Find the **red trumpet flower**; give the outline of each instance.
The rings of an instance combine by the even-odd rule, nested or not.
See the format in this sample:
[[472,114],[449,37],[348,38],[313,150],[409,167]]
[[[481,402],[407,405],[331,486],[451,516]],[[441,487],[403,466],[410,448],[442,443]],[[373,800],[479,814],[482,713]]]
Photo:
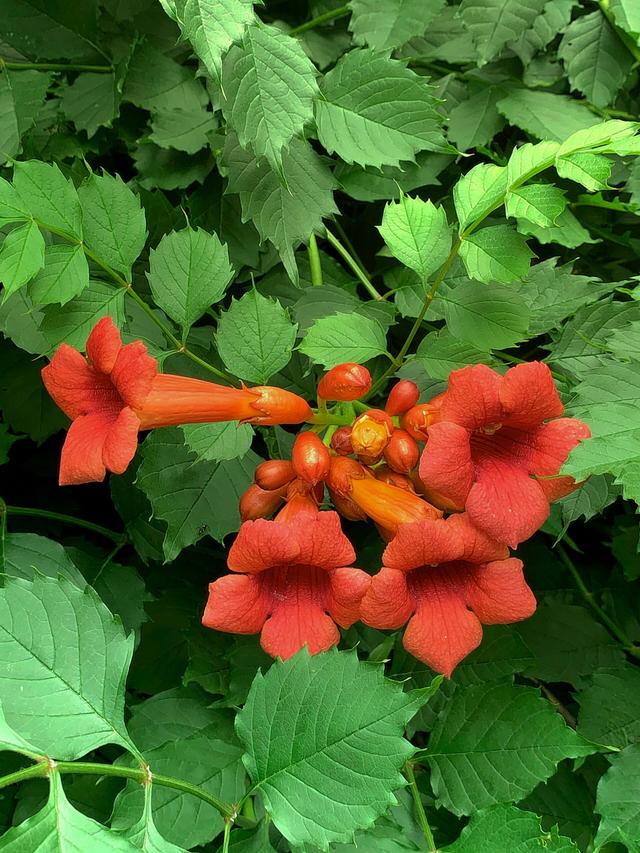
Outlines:
[[340,637],[337,625],[347,628],[358,619],[360,601],[370,582],[370,576],[361,570],[346,567],[356,558],[353,547],[341,529],[339,517],[335,512],[318,512],[310,499],[298,496],[291,500],[274,521],[260,520],[243,524],[228,556],[228,566],[234,574],[222,577],[209,586],[209,596],[202,621],[205,626],[227,632],[243,634],[261,633],[261,645],[268,654],[286,659],[297,652],[306,644],[311,654],[326,650],[337,643]]
[[437,671],[450,676],[456,665],[480,644],[482,637],[482,624],[507,624],[527,618],[535,611],[536,601],[523,576],[521,560],[508,557],[508,550],[473,527],[466,515],[457,515],[446,520],[424,521],[402,526],[383,554],[383,568],[374,578],[361,604],[361,619],[376,628],[397,629],[409,622],[403,638],[403,645],[411,654]]
[[569,493],[576,487],[571,477],[550,478],[557,474],[572,448],[591,434],[589,428],[579,420],[560,417],[564,410],[548,367],[538,361],[512,367],[502,376],[483,364],[466,367],[450,374],[448,389],[442,396],[437,422],[428,427],[428,439],[420,464],[419,473],[428,490],[459,509],[465,508],[472,522],[492,537],[513,547],[533,534],[549,516],[549,502]]
[[299,423],[311,418],[312,412],[306,401],[291,392],[269,386],[235,389],[187,377],[157,374],[157,362],[147,352],[141,340],[123,346],[119,331],[107,316],[97,323],[87,339],[86,351],[89,361],[73,347],[62,344],[42,372],[43,381],[51,397],[72,421],[62,450],[59,483],[63,485],[103,480],[107,470],[120,474],[124,472],[136,451],[138,430],[181,424],[234,420],[262,424]]

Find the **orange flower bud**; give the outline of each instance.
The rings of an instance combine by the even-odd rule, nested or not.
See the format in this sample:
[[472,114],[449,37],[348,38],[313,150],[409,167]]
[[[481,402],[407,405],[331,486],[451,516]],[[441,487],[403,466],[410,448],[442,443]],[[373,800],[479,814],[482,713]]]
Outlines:
[[413,438],[419,441],[426,441],[428,437],[428,427],[438,420],[441,404],[442,395],[439,395],[432,400],[426,403],[419,404],[413,407],[403,415],[400,422],[402,428],[408,432]]
[[293,498],[300,497],[311,500],[315,503],[316,507],[321,503],[324,497],[324,485],[322,481],[315,485],[311,485],[303,480],[296,477],[288,486],[286,497],[286,501],[291,501]]
[[381,465],[374,471],[376,479],[380,480],[389,484],[412,492],[416,491],[412,481],[408,476],[391,469],[388,465]]
[[343,497],[347,497],[351,491],[351,487],[353,479],[359,479],[373,476],[371,472],[361,464],[355,460],[345,457],[332,457],[331,460],[329,476],[327,480],[327,484],[330,490]]
[[384,457],[388,465],[395,471],[405,474],[409,473],[416,465],[419,459],[420,454],[420,450],[414,438],[409,433],[402,429],[396,429],[393,433],[384,451]]
[[313,413],[308,403],[301,397],[284,389],[273,386],[256,386],[249,390],[258,396],[251,403],[252,408],[257,410],[262,414],[244,419],[246,422],[265,425],[288,424],[296,424],[311,420]]
[[284,486],[279,489],[269,491],[261,489],[257,484],[252,484],[242,495],[239,502],[240,516],[242,521],[253,520],[270,516],[282,503],[286,494],[287,486]]
[[453,501],[435,490],[427,488],[423,481],[420,478],[417,470],[410,473],[411,479],[416,492],[426,498],[427,501],[436,507],[447,512],[460,512],[464,510],[464,504],[457,504]]
[[385,405],[385,410],[388,414],[393,416],[402,414],[415,406],[418,401],[420,394],[419,388],[413,381],[403,379],[396,384],[391,391]]
[[358,399],[365,395],[371,388],[371,376],[367,368],[357,363],[344,363],[332,368],[320,381],[317,389],[319,398],[334,401],[350,401]]
[[272,490],[281,488],[291,482],[296,475],[291,462],[287,460],[268,460],[257,466],[254,476],[255,483],[261,488],[265,490]]
[[297,476],[306,482],[313,486],[327,478],[329,471],[331,457],[327,448],[316,434],[312,432],[302,432],[296,438],[292,453],[292,464]]
[[397,531],[400,525],[413,522],[438,518],[442,517],[442,512],[425,501],[412,492],[373,478],[369,479],[352,479],[350,499],[355,503],[375,522],[390,531]]
[[342,456],[348,456],[354,452],[351,440],[351,426],[342,426],[335,431],[331,438],[331,447],[336,453]]
[[330,489],[329,492],[333,503],[337,511],[343,516],[349,520],[354,521],[367,521],[367,515],[352,501],[348,498],[340,495],[336,492]]
[[358,455],[362,454],[367,460],[375,460],[380,457],[389,440],[394,429],[393,423],[388,414],[378,409],[371,409],[354,420],[351,433],[351,440],[354,452]]

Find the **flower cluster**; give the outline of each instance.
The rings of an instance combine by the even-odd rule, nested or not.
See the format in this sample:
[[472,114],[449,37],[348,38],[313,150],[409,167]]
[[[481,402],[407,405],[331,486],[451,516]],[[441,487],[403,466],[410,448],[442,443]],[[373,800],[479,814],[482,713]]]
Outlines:
[[[455,666],[482,641],[482,625],[511,623],[531,616],[537,602],[523,577],[523,564],[509,552],[530,536],[548,519],[550,502],[573,491],[577,484],[559,472],[571,449],[590,434],[583,422],[563,416],[563,407],[548,367],[537,361],[509,368],[503,375],[481,364],[452,372],[445,392],[422,404],[418,387],[406,379],[394,385],[382,410],[359,402],[371,391],[371,376],[362,364],[341,364],[319,381],[317,411],[298,395],[270,386],[232,388],[190,378],[161,374],[140,340],[125,345],[110,319],[103,319],[93,330],[86,345],[87,359],[71,347],[62,344],[42,375],[50,395],[72,420],[61,455],[60,482],[64,484],[104,479],[106,470],[122,474],[136,451],[138,431],[170,425],[229,420],[262,424],[309,424],[295,439],[290,460],[269,460],[257,466],[254,483],[240,499],[241,527],[227,557],[231,573],[211,583],[202,623],[217,630],[243,634],[260,633],[262,646],[271,656],[289,657],[306,644],[312,654],[329,648],[340,640],[338,626],[347,628],[359,619],[373,627],[398,630],[407,625],[402,638],[407,651],[437,671],[450,675]],[[372,519],[386,543],[380,571],[372,575],[353,566],[355,551],[342,530],[339,514],[352,521]],[[327,493],[336,511],[321,509]]]

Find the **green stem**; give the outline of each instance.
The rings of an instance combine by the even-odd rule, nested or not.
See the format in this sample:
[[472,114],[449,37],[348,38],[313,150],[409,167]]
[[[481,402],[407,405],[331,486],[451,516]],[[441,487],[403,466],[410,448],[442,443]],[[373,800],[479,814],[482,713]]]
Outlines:
[[6,504],[0,496],[0,570],[4,572],[5,560],[5,543],[7,532],[7,509]]
[[328,412],[318,412],[313,414],[311,418],[305,422],[319,426],[326,426],[330,425],[343,426],[350,426],[353,420],[353,417],[345,415],[340,415]]
[[431,853],[436,853],[437,849],[431,828],[428,821],[416,782],[412,765],[408,762],[405,766],[405,775],[409,783],[409,788],[413,798],[419,822],[423,832],[427,845],[427,850]]
[[8,515],[47,518],[56,521],[81,527],[101,535],[116,543],[119,547],[127,541],[127,537],[125,533],[118,533],[100,525],[94,523],[77,517],[42,509],[13,506],[5,505],[3,516]]
[[229,849],[232,824],[232,822],[228,820],[225,820],[222,850],[222,853],[228,853]]
[[354,273],[370,295],[376,300],[382,300],[382,296],[376,289],[360,266],[339,240],[326,228],[326,236],[328,241],[342,257]]
[[637,63],[640,62],[640,48],[629,35],[618,27],[614,16],[610,10],[609,5],[609,0],[598,0],[598,4],[603,14],[622,43],[633,57]]
[[309,259],[312,285],[317,286],[323,286],[323,277],[321,263],[315,234],[312,232],[310,235],[309,242],[307,250]]
[[332,21],[349,15],[351,8],[346,5],[327,12],[313,19],[290,30],[289,35],[297,35],[319,26],[322,26]]
[[587,603],[614,637],[620,642],[626,652],[635,658],[640,660],[640,647],[634,645],[634,644],[624,631],[603,609],[596,601],[592,592],[588,589],[581,576],[576,566],[561,542],[555,547],[562,561],[571,574],[579,591]]
[[59,71],[73,71],[97,73],[113,73],[114,69],[113,66],[103,65],[70,64],[60,63],[17,62],[7,61],[0,57],[0,69],[4,68],[17,71],[26,70]]

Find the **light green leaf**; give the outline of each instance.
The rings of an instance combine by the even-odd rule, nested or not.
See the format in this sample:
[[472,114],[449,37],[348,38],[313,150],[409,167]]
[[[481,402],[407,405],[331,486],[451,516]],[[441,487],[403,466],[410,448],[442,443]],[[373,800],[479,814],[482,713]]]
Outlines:
[[558,157],[579,152],[595,150],[601,153],[615,153],[617,145],[629,143],[637,146],[637,123],[615,119],[601,121],[593,126],[574,131],[571,135],[567,137],[558,150]]
[[469,342],[456,339],[446,328],[441,330],[432,332],[425,336],[417,349],[416,356],[423,364],[429,376],[435,379],[446,380],[451,372],[469,364],[486,363],[491,359],[488,352],[479,349]]
[[123,833],[123,837],[129,841],[136,850],[140,850],[144,853],[186,853],[185,849],[169,842],[159,832],[154,822],[151,804],[152,796],[156,793],[156,788],[151,786],[145,786],[144,810],[139,822],[135,824]]
[[455,143],[460,150],[465,151],[480,145],[487,145],[497,133],[501,131],[505,123],[504,119],[499,113],[496,106],[496,101],[499,96],[495,87],[484,85],[471,93],[469,98],[463,101],[452,109],[449,115],[448,137]]
[[636,42],[640,43],[640,7],[632,0],[610,0],[609,8],[613,15],[617,25],[626,32],[635,37]]
[[588,230],[584,228],[572,212],[567,208],[557,217],[555,225],[548,227],[543,227],[533,223],[529,220],[518,220],[518,229],[521,233],[534,237],[542,244],[556,243],[569,248],[575,248],[586,243],[595,243],[599,241],[592,239]]
[[5,751],[9,751],[29,753],[37,755],[37,750],[13,730],[7,723],[1,705],[0,707],[0,752]]
[[215,461],[229,460],[245,455],[251,446],[254,433],[252,426],[233,421],[219,423],[201,424],[194,424],[181,427],[188,447],[200,460]]
[[82,210],[83,228],[86,242],[90,249],[111,267],[126,276],[130,276],[132,266],[144,247],[146,239],[146,228],[145,213],[141,205],[139,197],[130,190],[120,177],[104,173],[100,175],[93,174],[79,189],[78,194]]
[[352,0],[349,4],[352,12],[349,28],[353,33],[355,42],[365,43],[376,50],[382,51],[392,48],[400,47],[413,37],[422,35],[434,17],[441,12],[445,4],[445,0],[391,0],[383,5],[375,0]]
[[191,154],[195,154],[208,144],[208,134],[217,128],[217,124],[212,113],[204,109],[190,110],[171,109],[158,112],[152,120],[150,139],[157,145],[163,148],[173,148]]
[[622,361],[632,359],[640,362],[640,321],[635,321],[621,329],[615,329],[608,339],[608,348],[616,357]]
[[601,779],[598,788],[595,809],[602,817],[594,843],[596,849],[609,842],[619,842],[625,845],[630,853],[640,853],[640,838],[637,830],[640,819],[640,744],[634,744],[623,751],[620,755],[610,759],[612,766]]
[[242,36],[246,26],[255,21],[254,0],[186,0],[183,13],[183,29],[186,36],[191,42],[195,51],[215,80],[220,81],[222,57],[229,47]]
[[556,168],[559,176],[569,179],[581,184],[588,190],[592,192],[609,189],[608,180],[611,174],[612,162],[602,155],[585,152],[577,152],[563,156],[559,156],[556,160]]
[[16,191],[12,184],[0,177],[0,225],[31,219],[31,216],[25,204]]
[[34,304],[41,305],[56,303],[63,305],[81,293],[89,284],[89,269],[83,248],[79,245],[65,244],[47,245],[44,255],[44,268],[36,276],[30,285],[29,292]]
[[531,27],[538,15],[543,11],[546,0],[462,0],[459,12],[466,27],[471,33],[479,51],[482,65],[500,54],[508,42],[516,39]]
[[483,228],[468,235],[462,241],[459,252],[470,278],[488,283],[492,281],[508,284],[527,275],[531,258],[535,256],[528,246],[524,237],[507,225],[496,225]]
[[155,249],[150,252],[148,280],[155,302],[181,327],[184,340],[193,323],[201,317],[207,308],[221,299],[235,272],[229,262],[227,247],[221,243],[216,234],[210,234],[199,228],[195,230],[188,226],[183,230],[166,234]]
[[349,361],[363,363],[386,351],[386,341],[384,329],[377,321],[360,315],[339,313],[334,315],[321,318],[313,324],[300,345],[300,350],[312,360],[328,369],[338,364]]
[[102,853],[135,853],[140,849],[125,838],[86,816],[72,807],[65,795],[60,775],[54,772],[50,776],[50,791],[47,803],[41,810],[5,834],[0,841],[0,850],[4,853],[53,853],[65,851],[86,851],[93,850]]
[[[537,689],[504,683],[492,684],[488,683],[456,690],[433,728],[425,756],[432,769],[431,782],[439,804],[458,815],[472,814],[477,810],[499,803],[518,801],[528,794],[537,784],[552,775],[558,762],[565,758],[587,756],[597,749],[569,728],[550,703],[541,698]],[[508,749],[505,749],[504,733],[509,730]]]
[[565,191],[551,184],[533,183],[513,189],[507,194],[505,207],[507,216],[527,220],[542,227],[548,227],[553,226],[560,215],[567,206]]
[[223,61],[223,86],[224,90],[223,113],[229,125],[236,131],[240,144],[245,148],[251,148],[258,157],[265,156],[273,168],[279,171],[282,164],[282,153],[293,137],[301,134],[304,128],[313,118],[313,100],[318,93],[314,67],[297,41],[274,26],[254,25],[246,29],[240,46],[233,47]]
[[121,625],[112,615],[90,587],[81,590],[63,576],[56,578],[36,576],[32,583],[11,577],[0,592],[0,637],[7,676],[0,687],[0,698],[8,724],[47,755],[60,760],[73,760],[104,744],[112,743],[134,750],[124,724],[124,684],[133,649],[133,635],[126,637]]
[[60,102],[61,109],[66,118],[74,122],[77,130],[84,130],[90,139],[101,126],[111,126],[111,122],[118,116],[120,98],[114,74],[90,73],[80,73],[72,84],[64,88]]
[[579,692],[577,697],[580,709],[578,731],[589,740],[622,749],[640,740],[640,672],[634,667],[625,663],[621,666],[619,662],[614,668],[593,671],[586,687]]
[[44,240],[36,223],[32,220],[8,232],[0,251],[0,280],[3,285],[3,302],[12,294],[29,282],[44,265],[45,253],[45,245]]
[[560,33],[564,31],[571,18],[572,9],[578,4],[578,0],[547,0],[542,14],[536,18],[531,28],[523,33],[519,40],[508,45],[521,59],[526,67],[536,55],[544,50],[556,37]]
[[404,160],[414,160],[417,151],[427,150],[447,153],[452,150],[447,144],[441,130],[442,119],[436,108],[438,104],[431,88],[402,62],[392,59],[368,49],[349,51],[322,80],[321,96],[316,103],[316,122],[320,141],[330,153],[335,152],[346,162],[379,167],[384,165],[397,166]]
[[633,65],[633,58],[627,50],[620,50],[620,41],[610,24],[599,9],[589,14],[578,17],[568,26],[558,49],[558,55],[562,60],[572,88],[578,90],[590,101],[600,107],[606,107],[614,101]]
[[507,185],[509,189],[523,184],[536,174],[553,165],[556,154],[560,146],[557,142],[544,141],[537,143],[525,143],[512,151],[507,164]]
[[568,838],[559,835],[555,825],[549,832],[542,830],[540,816],[510,805],[497,805],[480,811],[473,816],[457,841],[443,848],[443,853],[496,853],[503,850],[512,853],[538,853],[542,850],[552,853],[578,853],[579,848]]
[[543,140],[553,140],[561,142],[574,132],[600,123],[600,118],[590,111],[587,106],[568,96],[548,92],[525,89],[518,89],[511,92],[497,103],[497,107],[510,124],[520,128],[536,138]]
[[432,273],[439,269],[446,260],[451,248],[451,229],[447,222],[446,213],[442,207],[436,207],[432,202],[402,195],[397,203],[391,202],[385,206],[382,222],[378,229],[393,255],[404,264],[415,271],[425,284]]
[[459,229],[461,233],[471,224],[482,219],[502,204],[507,188],[507,172],[506,168],[489,164],[478,164],[456,182],[453,191],[454,203],[459,222]]
[[[199,109],[208,103],[208,98],[202,83],[194,77],[193,70],[176,62],[145,40],[137,43],[127,70],[123,94],[123,99],[145,109],[156,111],[179,109],[190,111]],[[220,0],[211,0],[211,5],[215,3],[220,6]],[[208,0],[199,0],[202,4]]]
[[163,547],[166,562],[170,562],[187,546],[193,544],[208,534],[220,542],[229,533],[237,530],[241,524],[237,505],[240,497],[253,480],[253,473],[259,458],[250,451],[244,458],[217,463],[198,461],[185,445],[182,432],[177,428],[151,433],[142,446],[142,463],[138,471],[137,484],[150,501],[154,517],[165,521],[167,525]]
[[268,239],[276,246],[291,280],[297,283],[298,273],[293,249],[309,238],[309,234],[320,229],[323,218],[337,212],[332,193],[336,183],[330,171],[309,144],[294,138],[283,155],[281,171],[286,181],[285,186],[279,175],[271,169],[266,161],[259,161],[241,147],[233,134],[228,132],[223,156],[228,178],[228,192],[239,193],[244,221],[252,220],[262,239]]
[[221,314],[216,334],[216,344],[221,358],[231,373],[247,381],[264,384],[276,373],[284,368],[291,358],[296,339],[297,325],[291,322],[287,312],[278,301],[266,298],[252,288],[238,300],[233,299],[228,310]]
[[50,226],[80,240],[83,236],[81,210],[77,193],[72,183],[65,178],[57,165],[32,160],[15,162],[13,183],[16,190],[32,216],[44,226]]
[[246,750],[244,762],[253,783],[259,787],[267,810],[277,827],[293,845],[309,844],[328,851],[330,842],[350,840],[355,829],[367,827],[391,805],[396,802],[392,792],[405,784],[400,770],[415,748],[402,737],[405,725],[441,681],[436,679],[430,690],[404,693],[400,684],[384,679],[382,668],[359,662],[355,653],[332,651],[311,657],[305,649],[285,662],[277,661],[265,675],[257,673],[245,706],[236,719],[236,731]]
[[508,348],[526,337],[529,318],[529,310],[524,300],[516,291],[497,284],[482,285],[472,280],[458,285],[440,298],[443,300],[447,326],[454,337],[468,342],[479,348],[488,350]]
[[63,307],[49,306],[45,308],[43,321],[40,326],[40,330],[49,346],[47,353],[51,353],[63,342],[82,350],[90,332],[98,320],[105,316],[111,316],[117,326],[121,326],[124,321],[124,289],[92,280],[87,288]]
[[21,149],[21,138],[33,125],[38,112],[43,106],[51,78],[51,74],[33,70],[22,70],[15,73],[3,68],[0,72],[0,163],[4,164],[9,159],[18,154]]
[[83,576],[78,570],[66,551],[60,544],[45,537],[30,533],[13,533],[7,535],[5,540],[4,563],[3,571],[7,576],[32,581],[40,574],[55,579],[62,575],[81,589],[85,588],[86,582]]

